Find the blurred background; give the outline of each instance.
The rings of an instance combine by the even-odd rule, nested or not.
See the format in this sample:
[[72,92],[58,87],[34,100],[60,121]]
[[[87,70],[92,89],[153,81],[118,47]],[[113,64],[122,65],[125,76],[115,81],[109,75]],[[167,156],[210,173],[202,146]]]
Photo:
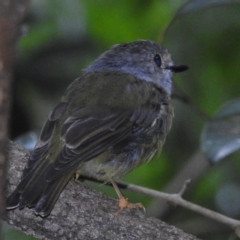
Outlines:
[[[19,142],[27,148],[31,149],[49,112],[58,102],[69,84],[80,75],[82,70],[101,53],[114,44],[141,39],[150,39],[162,43],[170,52],[175,62],[189,66],[189,71],[174,76],[174,85],[173,102],[175,109],[175,116],[172,129],[168,137],[161,155],[127,175],[123,181],[167,192],[179,193],[186,179],[192,178],[192,182],[185,193],[184,198],[195,203],[234,218],[240,219],[240,155],[238,151],[223,158],[217,158],[208,161],[206,155],[201,154],[201,135],[203,146],[209,136],[206,132],[206,124],[225,103],[232,100],[240,98],[240,1],[220,0],[194,0],[190,1],[178,0],[151,0],[147,1],[139,0],[75,0],[63,1],[31,0],[30,8],[22,29],[23,33],[18,45],[18,52],[15,67],[10,132],[11,139]],[[162,201],[146,196],[127,191],[123,194],[133,202],[141,202],[146,208],[148,213],[160,219],[202,239],[221,240],[230,240],[237,239],[233,231],[227,227],[183,208],[170,205]],[[31,238],[14,233],[7,225],[5,239],[29,239]],[[94,187],[115,197],[115,193],[111,188],[97,184],[86,182]],[[238,123],[238,133],[234,138],[240,140],[240,127]]]

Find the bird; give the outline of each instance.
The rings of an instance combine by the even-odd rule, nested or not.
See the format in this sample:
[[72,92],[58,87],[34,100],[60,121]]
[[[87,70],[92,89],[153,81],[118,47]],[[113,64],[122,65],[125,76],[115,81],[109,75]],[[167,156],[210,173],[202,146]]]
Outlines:
[[67,89],[61,100],[50,112],[46,121],[43,126],[37,143],[27,162],[22,174],[21,181],[7,199],[6,209],[9,210],[17,208],[22,209],[26,207],[33,208],[36,214],[45,217],[50,214],[60,194],[66,185],[75,174],[92,178],[107,183],[111,182],[119,197],[119,207],[132,206],[123,196],[117,186],[116,181],[140,165],[151,160],[156,153],[160,153],[171,126],[174,113],[171,102],[172,80],[173,73],[185,71],[189,68],[184,65],[177,65],[172,61],[171,56],[167,49],[152,40],[137,40],[131,42],[121,43],[113,46],[102,54],[87,67],[83,71],[80,77],[74,80]]

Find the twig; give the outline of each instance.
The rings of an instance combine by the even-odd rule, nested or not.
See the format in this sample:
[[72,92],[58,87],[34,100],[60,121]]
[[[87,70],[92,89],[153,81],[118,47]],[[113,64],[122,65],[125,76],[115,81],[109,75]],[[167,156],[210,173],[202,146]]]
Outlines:
[[[240,221],[231,218],[203,207],[185,200],[182,197],[183,193],[185,192],[187,187],[190,182],[190,180],[186,180],[182,188],[179,193],[175,194],[171,194],[162,192],[147,188],[139,186],[132,184],[120,182],[116,182],[119,187],[120,188],[130,190],[136,192],[145,194],[156,198],[160,198],[165,200],[175,205],[181,206],[185,208],[198,213],[204,216],[209,218],[226,225],[235,230],[236,233],[239,238],[240,236]],[[98,181],[93,179],[87,178],[88,179],[96,182],[100,182]],[[111,183],[106,185],[111,186]]]
[[191,179],[187,179],[189,180],[186,180],[182,188],[179,193],[180,196],[184,196],[183,195],[187,189],[187,188],[191,182]]
[[[158,191],[139,186],[132,184],[127,184],[127,185],[126,189],[137,192],[145,194],[153,197],[160,198],[161,198],[176,205],[178,205],[198,213],[212,219],[216,221],[224,224],[234,229],[238,237],[240,237],[240,221],[231,218],[198,205],[190,202],[183,199],[180,194],[173,194],[165,193]],[[182,192],[181,190],[180,193]]]
[[[186,160],[184,165],[176,172],[174,176],[170,181],[162,190],[164,192],[170,193],[174,193],[178,192],[181,188],[182,184],[186,179],[192,179],[193,183],[194,182],[199,178],[204,171],[210,167],[210,165],[205,156],[201,151],[200,149],[193,154]],[[148,213],[152,216],[154,216],[162,220],[165,216],[169,216],[171,213],[170,209],[167,206],[167,202],[162,199],[157,199],[153,200],[150,206],[148,206]],[[192,183],[191,188],[193,185]]]

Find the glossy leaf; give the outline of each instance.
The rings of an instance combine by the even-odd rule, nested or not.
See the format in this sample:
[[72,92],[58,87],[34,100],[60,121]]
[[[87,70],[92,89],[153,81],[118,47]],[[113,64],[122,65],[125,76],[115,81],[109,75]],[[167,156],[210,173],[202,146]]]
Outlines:
[[201,147],[203,151],[207,156],[211,163],[215,163],[221,160],[225,157],[234,152],[240,149],[240,99],[237,99],[227,103],[222,107],[219,110],[211,122],[208,122],[205,126],[202,133],[201,140]]

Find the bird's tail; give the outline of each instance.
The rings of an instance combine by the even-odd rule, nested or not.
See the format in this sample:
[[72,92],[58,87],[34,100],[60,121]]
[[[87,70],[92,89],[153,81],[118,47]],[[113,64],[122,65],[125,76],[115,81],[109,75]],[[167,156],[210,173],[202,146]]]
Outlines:
[[34,208],[36,213],[44,217],[48,215],[52,210],[60,194],[65,186],[74,174],[73,170],[72,172],[66,173],[55,180],[48,182],[45,180],[44,173],[45,168],[43,167],[36,171],[32,171],[29,175],[25,176],[11,195],[7,198],[6,205],[6,209],[8,210],[12,209],[17,208],[21,209],[27,206],[27,207]]

